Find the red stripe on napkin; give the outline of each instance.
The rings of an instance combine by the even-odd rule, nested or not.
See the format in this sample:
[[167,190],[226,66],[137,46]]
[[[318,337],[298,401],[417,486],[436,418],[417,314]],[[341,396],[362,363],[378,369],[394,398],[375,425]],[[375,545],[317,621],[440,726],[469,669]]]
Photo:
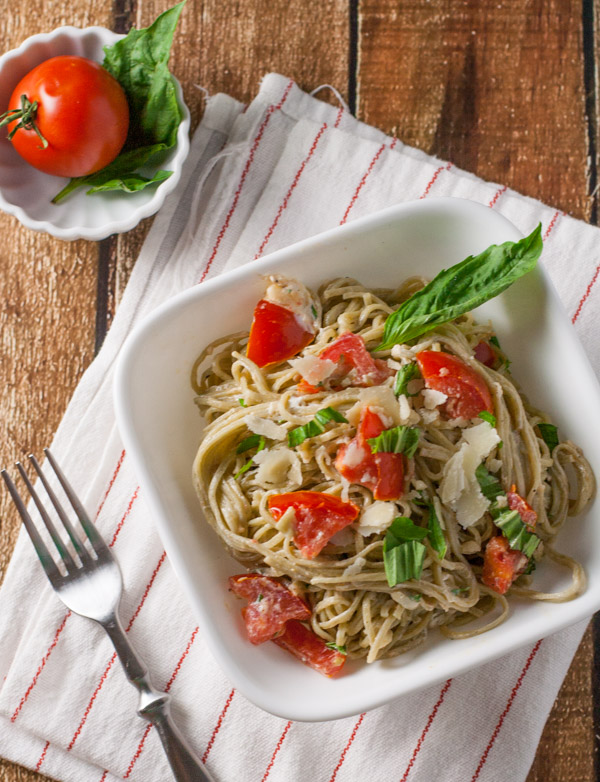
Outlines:
[[260,782],[266,782],[267,779],[274,764],[275,759],[280,750],[282,745],[291,726],[293,721],[288,721],[278,741],[272,756],[263,776]]
[[205,763],[214,743],[216,737],[220,730],[224,718],[230,706],[236,691],[232,689],[220,714],[205,751],[201,759],[203,763]]
[[578,306],[572,318],[572,322],[574,325],[578,318],[587,299],[588,299],[600,273],[600,265],[598,265],[592,278],[579,302]]
[[239,202],[240,197],[243,186],[253,162],[256,151],[272,116],[275,111],[281,109],[290,92],[294,82],[290,80],[281,99],[278,104],[269,106],[254,141],[242,172],[238,186],[234,194],[233,200],[224,222],[219,232],[208,261],[203,271],[199,282],[203,282],[207,275],[217,254],[218,250],[230,224],[231,219]]
[[499,734],[503,724],[511,709],[516,696],[531,665],[543,641],[539,640],[535,645],[530,653],[522,670],[511,692],[506,705],[495,727],[491,737],[481,757],[475,772],[470,782],[476,782],[488,758],[490,752]]
[[379,148],[371,160],[367,169],[356,188],[356,189],[340,222],[342,226],[347,220],[348,216],[368,178],[387,145],[385,142]]
[[296,173],[288,190],[282,202],[277,211],[276,215],[263,240],[254,258],[255,261],[261,256],[275,229],[283,213],[287,207],[292,194],[298,183],[307,164],[315,152],[319,142],[323,134],[327,128],[327,122],[323,124],[316,135],[307,155],[302,162]]
[[50,741],[47,741],[41,754],[40,757],[37,762],[35,769],[37,771],[39,771],[42,765],[46,755],[48,749],[50,745]]
[[493,208],[501,196],[507,190],[507,186],[503,186],[497,190],[493,197],[488,204],[489,208]]
[[561,215],[565,214],[558,209],[553,216],[543,237],[543,242],[547,239],[555,226],[558,219]]
[[449,170],[453,165],[452,163],[448,163],[448,164],[440,166],[434,173],[423,192],[419,199],[424,199],[429,193],[432,187],[438,178],[441,173],[445,170]]
[[441,689],[439,697],[432,710],[428,718],[425,726],[419,738],[403,776],[399,782],[406,782],[409,774],[414,764],[415,760],[421,749],[425,739],[437,714],[452,683],[452,679],[448,679]]
[[342,752],[339,760],[333,772],[329,782],[334,782],[340,769],[344,762],[347,752],[354,741],[361,724],[367,712],[363,712],[359,717],[355,725],[348,742]]

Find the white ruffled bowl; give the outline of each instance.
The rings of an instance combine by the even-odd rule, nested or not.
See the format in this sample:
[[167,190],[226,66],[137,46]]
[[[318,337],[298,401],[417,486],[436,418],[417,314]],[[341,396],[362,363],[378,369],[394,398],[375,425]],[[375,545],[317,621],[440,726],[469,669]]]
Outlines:
[[[178,101],[182,111],[182,120],[178,129],[176,145],[166,153],[159,166],[154,167],[173,171],[172,175],[160,184],[135,193],[115,192],[99,193],[88,197],[84,186],[56,206],[50,200],[68,183],[68,179],[45,174],[32,167],[19,156],[6,136],[5,129],[0,129],[0,209],[12,214],[26,227],[68,240],[80,239],[99,240],[112,234],[128,231],[144,218],[157,212],[167,196],[176,186],[180,177],[183,163],[189,151],[190,114],[184,102],[180,83],[175,79]],[[82,56],[100,62],[104,59],[103,46],[112,44],[123,37],[101,27],[77,28],[65,25],[47,34],[35,35],[25,40],[17,49],[9,51],[0,57],[0,113],[5,110],[16,85],[31,69],[51,57],[68,54]]]

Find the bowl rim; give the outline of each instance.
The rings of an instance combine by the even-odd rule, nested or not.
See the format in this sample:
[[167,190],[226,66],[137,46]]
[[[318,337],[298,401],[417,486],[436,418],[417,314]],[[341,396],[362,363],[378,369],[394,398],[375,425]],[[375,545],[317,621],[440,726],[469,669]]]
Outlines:
[[[170,177],[156,187],[152,198],[131,211],[128,215],[99,226],[74,225],[67,227],[57,226],[49,220],[41,220],[30,217],[22,207],[7,201],[0,187],[0,209],[13,216],[26,227],[34,231],[47,233],[57,238],[67,240],[85,239],[92,241],[99,241],[113,234],[122,233],[133,229],[141,220],[154,214],[160,209],[166,198],[176,187],[182,175],[183,165],[190,148],[189,130],[191,122],[190,112],[184,100],[182,87],[178,79],[172,74],[178,102],[183,115],[178,127],[176,143],[173,149],[175,153],[172,162],[173,172]],[[106,44],[113,43],[127,36],[98,25],[81,28],[70,25],[63,25],[47,33],[38,33],[28,37],[17,47],[6,52],[0,56],[0,73],[7,62],[17,59],[33,46],[40,43],[49,43],[61,35],[67,35],[74,39],[96,36]]]
[[[288,259],[299,253],[306,253],[316,244],[327,243],[336,238],[348,240],[355,234],[381,221],[415,212],[440,210],[449,214],[464,213],[473,220],[488,219],[506,227],[509,234],[517,238],[523,235],[508,218],[480,203],[461,198],[443,197],[398,204],[280,249],[261,259],[224,273],[206,282],[183,291],[165,301],[137,324],[127,338],[117,359],[113,388],[117,424],[159,534],[182,589],[201,627],[209,649],[235,687],[259,707],[284,719],[312,722],[343,718],[378,707],[406,694],[417,691],[491,661],[578,622],[600,608],[600,589],[597,584],[568,603],[570,612],[557,612],[551,617],[539,614],[519,639],[512,633],[504,633],[492,649],[487,643],[474,645],[459,659],[455,656],[444,666],[415,672],[410,682],[403,674],[389,680],[386,692],[369,692],[356,699],[351,708],[336,704],[333,691],[331,701],[317,713],[309,706],[288,701],[284,704],[269,692],[265,692],[229,651],[219,631],[203,608],[201,599],[194,596],[194,588],[185,572],[186,566],[170,527],[169,515],[160,492],[154,484],[152,472],[138,443],[131,413],[133,402],[127,393],[135,357],[151,330],[162,327],[178,310],[206,297],[217,295],[231,285],[239,285],[248,275],[260,276],[278,269],[284,272]],[[549,297],[548,307],[558,312],[561,322],[574,336],[574,331],[545,268],[538,265],[541,282]],[[596,394],[600,400],[600,386],[581,343],[575,335],[573,350],[591,375]]]

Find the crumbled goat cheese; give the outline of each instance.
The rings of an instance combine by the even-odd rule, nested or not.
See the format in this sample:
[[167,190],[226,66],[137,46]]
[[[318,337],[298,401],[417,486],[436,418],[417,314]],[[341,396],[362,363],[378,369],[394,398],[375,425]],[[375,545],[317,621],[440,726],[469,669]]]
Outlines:
[[439,391],[432,389],[424,389],[422,393],[423,396],[424,406],[427,410],[433,410],[448,399],[447,395]]

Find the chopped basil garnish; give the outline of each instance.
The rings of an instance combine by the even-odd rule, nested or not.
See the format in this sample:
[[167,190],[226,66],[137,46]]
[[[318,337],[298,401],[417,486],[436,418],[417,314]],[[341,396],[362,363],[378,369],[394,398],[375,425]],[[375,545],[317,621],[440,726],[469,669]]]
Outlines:
[[388,583],[391,588],[410,579],[419,579],[421,575],[426,554],[427,549],[424,545],[416,540],[412,540],[386,549],[387,535],[383,553],[385,570]]
[[429,505],[428,528],[428,535],[430,544],[439,556],[440,560],[443,559],[447,550],[447,545],[433,502]]
[[551,455],[556,446],[559,444],[558,431],[555,425],[547,423],[538,423],[537,427],[544,441],[548,447]]
[[492,475],[487,469],[484,464],[480,464],[474,472],[483,495],[489,500],[493,502],[499,495],[503,495],[504,491],[502,486],[495,476]]
[[405,426],[397,426],[384,431],[377,437],[368,439],[367,441],[371,448],[372,453],[404,453],[407,457],[412,458],[416,451],[418,445],[420,433],[418,428]]
[[507,539],[511,549],[522,551],[528,558],[532,556],[541,541],[535,534],[528,531],[519,514],[516,510],[504,509],[494,519],[496,525],[500,528]]
[[409,598],[410,599],[416,602],[420,601],[422,597],[423,596],[419,593],[413,593],[408,596]]
[[404,394],[408,396],[416,396],[416,394],[409,394],[407,390],[408,383],[412,380],[421,377],[417,363],[415,362],[403,366],[398,371],[395,379],[394,390],[394,394],[397,396]]
[[299,445],[307,439],[321,434],[325,429],[327,423],[331,421],[342,423],[348,423],[348,420],[338,411],[331,407],[327,407],[318,411],[315,415],[313,420],[302,426],[293,429],[288,432],[288,446],[293,447]]
[[478,255],[469,257],[446,270],[442,270],[430,283],[415,293],[387,318],[382,342],[375,350],[389,349],[395,344],[407,342],[442,324],[446,323],[471,310],[498,295],[519,278],[534,268],[542,250],[541,222],[530,235],[517,242],[506,242],[500,245],[492,245]]
[[238,401],[241,407],[247,407],[247,405],[244,399],[243,398],[239,398]]
[[455,588],[451,590],[453,594],[457,595],[468,592],[469,591],[469,587],[462,587],[458,588]]
[[487,422],[493,427],[496,428],[496,417],[492,414],[485,410],[478,414],[478,417]]
[[494,335],[489,338],[489,342],[494,345],[499,349],[501,350],[500,344],[498,338]]
[[[236,452],[239,454],[256,447],[257,449],[257,453],[265,448],[266,441],[264,437],[256,434],[248,437],[239,444]],[[239,471],[235,474],[234,479],[236,480],[249,470],[253,463],[253,459],[249,458]]]
[[262,601],[263,597],[262,593],[261,595],[260,593],[257,598],[256,602],[258,602]]
[[316,319],[318,314],[315,306],[313,305],[311,305],[311,312],[313,316],[314,319]]
[[326,647],[335,651],[343,655],[347,655],[346,646],[344,645],[337,645],[336,643],[332,642],[328,642],[327,644],[326,642]]
[[243,440],[239,443],[236,449],[236,453],[239,454],[246,452],[246,451],[259,446],[262,439],[264,448],[264,438],[260,435],[256,434],[252,434]]
[[413,540],[423,540],[428,534],[428,530],[416,525],[407,517],[397,517],[392,522],[386,533],[385,539],[388,548],[399,545],[403,542]]

